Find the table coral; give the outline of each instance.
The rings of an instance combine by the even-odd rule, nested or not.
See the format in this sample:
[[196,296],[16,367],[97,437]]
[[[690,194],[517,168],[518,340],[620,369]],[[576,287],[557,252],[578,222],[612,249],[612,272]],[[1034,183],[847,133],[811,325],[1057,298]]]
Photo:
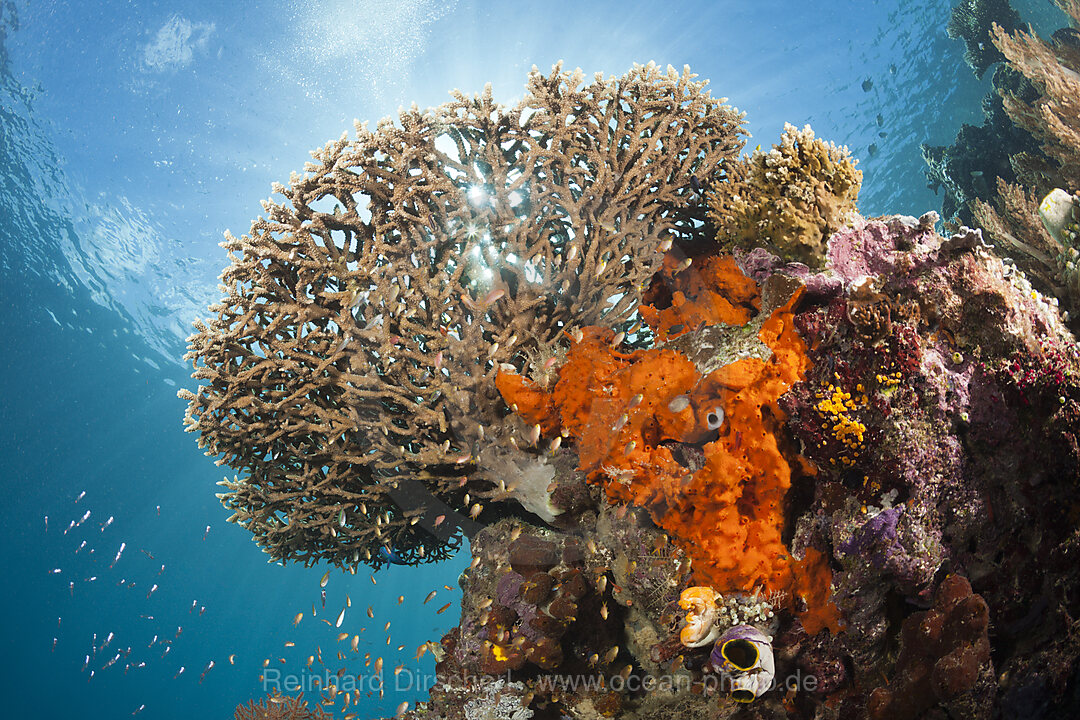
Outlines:
[[[416,107],[329,144],[269,202],[247,236],[225,238],[230,264],[222,276],[222,301],[211,306],[212,319],[197,322],[188,353],[199,388],[179,393],[188,403],[185,424],[206,451],[238,472],[223,482],[222,502],[274,560],[380,566],[385,547],[407,564],[444,559],[460,545],[459,527],[473,534],[482,505],[464,499],[507,500],[516,474],[540,477],[551,469],[518,448],[530,445],[527,426],[507,416],[492,380],[503,362],[534,371],[567,328],[590,324],[627,325],[662,258],[661,244],[701,236],[705,212],[687,177],[711,178],[741,147],[742,115],[709,94],[693,74],[648,64],[615,79],[555,69],[548,75],[532,71],[522,100],[509,108],[496,103],[489,89],[473,98],[456,91],[451,102],[424,112]],[[543,510],[535,492],[526,501]]]
[[[541,237],[532,254],[499,259],[499,287],[473,285],[479,266],[462,260],[460,300],[438,296],[441,325],[410,326],[409,302],[436,303],[414,283],[381,285],[416,248],[443,247],[406,204],[393,210],[401,247],[365,297],[350,265],[258,255],[273,223],[290,238],[330,228],[340,215],[303,205],[322,226],[278,209],[240,263],[285,296],[305,329],[282,356],[233,347],[294,320],[243,314],[246,297],[226,309],[199,348],[231,358],[194,401],[192,420],[233,456],[254,463],[251,477],[230,481],[228,501],[258,505],[258,530],[276,557],[353,564],[365,550],[404,542],[407,562],[449,550],[444,537],[422,540],[433,501],[459,525],[455,511],[476,510],[470,567],[462,575],[461,621],[438,644],[432,700],[402,714],[410,719],[496,714],[583,718],[732,714],[731,698],[702,691],[717,676],[704,638],[754,627],[774,648],[776,679],[794,668],[819,682],[763,694],[739,713],[761,717],[1073,717],[1080,649],[1074,618],[1079,617],[1080,352],[1056,305],[967,228],[944,238],[935,231],[936,216],[847,217],[843,228],[809,223],[822,234],[786,247],[774,237],[747,232],[731,257],[718,254],[695,221],[623,240],[631,225],[588,227]],[[335,350],[321,319],[331,296],[357,305],[369,326]],[[739,179],[668,176],[672,217],[701,219],[701,189]],[[559,123],[576,124],[556,97],[582,92],[564,77],[534,80],[535,96],[559,106]],[[264,427],[267,398],[301,404],[303,419]],[[246,422],[275,433],[269,455],[244,456]],[[557,274],[558,291],[537,289],[522,265],[536,261]],[[365,432],[343,437],[323,432],[353,406]],[[394,152],[410,156],[415,128],[386,132]],[[618,180],[609,167],[589,167],[598,198]],[[468,156],[468,139],[489,142],[487,126],[454,129]],[[332,164],[315,171],[320,182],[348,178],[355,168]],[[344,284],[294,286],[321,268]],[[296,181],[290,192],[304,204],[321,185]],[[521,502],[483,511],[480,501],[510,498]],[[693,625],[683,644],[685,590]],[[358,386],[370,393],[357,405],[344,402]],[[467,226],[455,241],[472,248],[475,234]],[[282,496],[258,482],[292,483]],[[590,140],[587,118],[570,139]],[[276,463],[305,458],[284,476]],[[376,240],[353,227],[353,245]],[[721,662],[748,667],[721,647]],[[374,373],[356,386],[357,366]]]

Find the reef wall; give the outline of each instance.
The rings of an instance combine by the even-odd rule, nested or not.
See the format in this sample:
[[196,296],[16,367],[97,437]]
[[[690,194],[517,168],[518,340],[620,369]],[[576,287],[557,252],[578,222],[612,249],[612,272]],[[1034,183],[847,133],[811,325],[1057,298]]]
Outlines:
[[533,74],[523,103],[508,112],[485,95],[455,102],[328,146],[282,193],[292,205],[270,204],[249,237],[228,240],[227,297],[191,340],[200,392],[188,394],[190,428],[238,474],[221,499],[275,559],[342,565],[422,562],[447,555],[460,531],[470,534],[473,560],[461,577],[462,617],[434,648],[439,680],[427,701],[398,712],[408,718],[756,717],[767,718],[1068,717],[1078,704],[1080,552],[1080,352],[1057,307],[970,228],[939,235],[936,216],[862,218],[855,205],[861,177],[848,153],[789,125],[775,147],[738,159],[740,115],[712,97],[691,76],[644,66],[619,79]]

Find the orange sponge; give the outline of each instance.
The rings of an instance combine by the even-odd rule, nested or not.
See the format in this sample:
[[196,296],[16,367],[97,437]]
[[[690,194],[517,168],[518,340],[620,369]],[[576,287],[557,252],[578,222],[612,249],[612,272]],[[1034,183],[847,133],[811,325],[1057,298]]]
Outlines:
[[[639,306],[639,314],[661,339],[669,339],[703,326],[721,323],[741,326],[748,322],[761,304],[756,283],[744,275],[730,255],[697,258],[689,265],[668,252],[659,273],[664,282],[656,283],[644,297],[646,304]],[[669,306],[657,309],[666,300]]]
[[[773,351],[771,359],[745,358],[722,367],[703,377],[687,356],[667,348],[622,353],[611,347],[611,331],[587,327],[570,351],[550,394],[512,375],[499,374],[498,389],[528,422],[567,433],[577,445],[581,470],[604,489],[609,501],[647,507],[655,520],[692,559],[696,581],[724,593],[761,589],[801,596],[810,608],[801,618],[808,631],[838,626],[838,612],[829,600],[831,576],[825,556],[810,549],[802,561],[793,561],[782,540],[784,497],[791,484],[791,469],[777,442],[786,418],[777,401],[793,384],[804,378],[810,362],[792,321],[801,290],[763,322],[757,337]],[[718,290],[706,286],[697,296],[734,292],[744,313],[758,293],[718,272],[705,278],[722,284]],[[695,471],[680,464],[671,453],[670,442],[704,444],[705,465]],[[695,316],[683,305],[655,313],[659,329],[679,318],[699,317],[715,323],[721,303],[714,303]],[[727,260],[717,257],[714,267],[725,268]]]

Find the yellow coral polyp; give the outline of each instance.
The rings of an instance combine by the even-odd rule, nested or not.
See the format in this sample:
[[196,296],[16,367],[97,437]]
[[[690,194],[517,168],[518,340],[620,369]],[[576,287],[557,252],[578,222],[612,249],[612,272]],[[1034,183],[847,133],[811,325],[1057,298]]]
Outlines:
[[[816,397],[820,398],[815,407],[825,420],[832,422],[831,428],[828,424],[824,425],[846,449],[857,452],[863,443],[866,427],[850,414],[866,404],[867,398],[863,394],[857,404],[852,398],[851,394],[830,383],[824,393],[816,393]],[[840,462],[846,465],[852,464],[851,458],[842,455]],[[856,389],[862,389],[860,384]]]
[[900,384],[902,377],[902,373],[898,371],[890,374],[885,374],[879,373],[875,375],[875,379],[882,388],[886,390],[890,390]]

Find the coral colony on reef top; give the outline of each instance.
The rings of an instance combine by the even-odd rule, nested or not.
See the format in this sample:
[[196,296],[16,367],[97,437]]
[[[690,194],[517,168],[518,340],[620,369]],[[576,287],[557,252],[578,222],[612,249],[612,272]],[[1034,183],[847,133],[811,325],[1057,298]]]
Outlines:
[[936,216],[863,218],[854,206],[862,177],[847,152],[788,125],[776,147],[740,159],[742,117],[690,75],[646,65],[618,79],[533,71],[520,104],[503,109],[486,93],[423,112],[414,109],[321,149],[244,238],[227,238],[226,296],[192,338],[189,356],[203,385],[189,399],[188,424],[209,452],[237,470],[221,499],[273,559],[380,567],[390,552],[410,565],[447,557],[467,533],[474,560],[462,577],[462,617],[436,648],[438,681],[427,700],[398,714],[415,718],[637,717],[964,718],[1063,716],[1077,682],[1078,522],[1080,358],[1056,306],[969,228],[941,237]]

